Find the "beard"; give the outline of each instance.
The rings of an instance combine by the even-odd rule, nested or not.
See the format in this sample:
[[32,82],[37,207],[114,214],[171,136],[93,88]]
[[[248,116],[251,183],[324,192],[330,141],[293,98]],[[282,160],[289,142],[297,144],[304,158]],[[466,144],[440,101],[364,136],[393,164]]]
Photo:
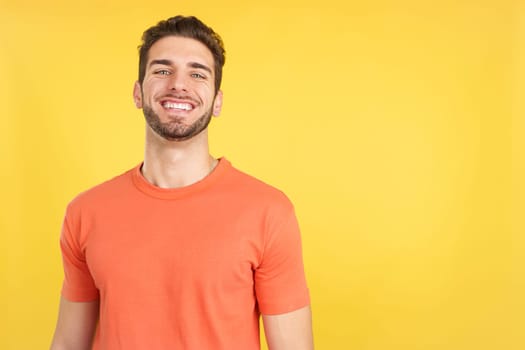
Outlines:
[[176,141],[178,142],[187,140],[199,134],[208,127],[213,113],[212,110],[213,106],[193,123],[190,125],[184,125],[184,118],[180,117],[171,117],[168,122],[162,122],[158,114],[148,105],[142,107],[146,122],[153,131],[163,138],[169,141]]

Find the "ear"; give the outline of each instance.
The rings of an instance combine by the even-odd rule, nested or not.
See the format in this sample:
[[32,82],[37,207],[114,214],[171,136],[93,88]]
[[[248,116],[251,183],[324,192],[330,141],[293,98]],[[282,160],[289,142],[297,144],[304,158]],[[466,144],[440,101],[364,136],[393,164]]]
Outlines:
[[219,90],[216,95],[215,100],[213,106],[213,115],[217,117],[218,116],[219,116],[222,109],[223,99],[223,92],[220,90]]
[[133,96],[134,102],[137,108],[142,108],[142,95],[141,86],[139,82],[137,80],[134,85],[133,92]]

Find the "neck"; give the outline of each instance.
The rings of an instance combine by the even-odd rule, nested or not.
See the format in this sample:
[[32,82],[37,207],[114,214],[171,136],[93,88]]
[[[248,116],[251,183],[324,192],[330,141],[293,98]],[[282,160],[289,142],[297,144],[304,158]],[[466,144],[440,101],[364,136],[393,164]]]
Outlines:
[[147,127],[144,163],[141,170],[143,175],[147,181],[156,186],[163,188],[175,188],[187,186],[197,182],[206,177],[213,169],[216,165],[218,161],[209,154],[209,147],[208,143],[207,130],[205,130],[198,135],[189,140],[177,142],[164,140]]

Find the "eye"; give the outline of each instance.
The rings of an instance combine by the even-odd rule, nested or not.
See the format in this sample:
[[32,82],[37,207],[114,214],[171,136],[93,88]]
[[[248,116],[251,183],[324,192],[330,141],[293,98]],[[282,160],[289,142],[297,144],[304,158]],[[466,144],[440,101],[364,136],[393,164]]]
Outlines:
[[198,73],[193,73],[192,72],[191,77],[199,79],[206,79],[206,76],[202,75],[204,74]]
[[165,69],[161,69],[154,72],[154,73],[158,75],[168,75],[171,73],[167,70]]

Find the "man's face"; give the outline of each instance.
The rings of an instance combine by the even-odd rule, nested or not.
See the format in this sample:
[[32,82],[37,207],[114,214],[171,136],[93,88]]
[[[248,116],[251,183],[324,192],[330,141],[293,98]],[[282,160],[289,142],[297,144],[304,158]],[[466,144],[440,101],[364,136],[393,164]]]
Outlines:
[[213,56],[207,47],[198,41],[190,38],[171,36],[158,40],[149,50],[144,80],[142,86],[137,82],[134,89],[134,99],[138,108],[142,108],[147,123],[151,129],[160,136],[169,141],[181,141],[189,139],[203,131],[208,125],[212,115],[219,115],[222,104],[222,92],[215,94],[214,81],[215,81]]

